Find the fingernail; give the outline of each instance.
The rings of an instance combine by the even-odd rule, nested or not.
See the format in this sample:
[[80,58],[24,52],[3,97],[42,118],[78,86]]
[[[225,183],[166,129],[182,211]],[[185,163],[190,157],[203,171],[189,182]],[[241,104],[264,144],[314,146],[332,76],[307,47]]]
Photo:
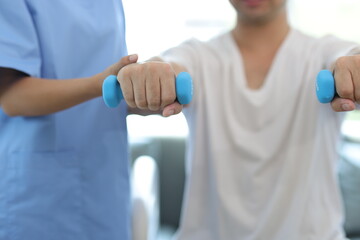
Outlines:
[[129,56],[129,60],[132,61],[134,61],[136,59],[137,55],[135,54],[133,54]]
[[348,104],[342,104],[341,107],[343,111],[348,111],[352,110],[350,105]]
[[176,112],[175,111],[174,109],[169,109],[171,110],[166,111],[165,116],[167,117],[172,115]]

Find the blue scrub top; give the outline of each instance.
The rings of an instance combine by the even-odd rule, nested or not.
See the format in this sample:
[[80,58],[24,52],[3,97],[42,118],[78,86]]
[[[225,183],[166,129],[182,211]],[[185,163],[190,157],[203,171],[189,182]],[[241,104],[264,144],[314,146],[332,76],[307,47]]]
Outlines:
[[[0,239],[15,240],[125,240],[130,238],[129,168],[127,147],[126,116],[126,107],[123,102],[118,109],[107,109],[100,97],[56,114],[38,117],[8,117],[0,108]],[[85,77],[98,73],[127,54],[125,42],[123,8],[121,0],[5,0],[0,2],[0,66],[17,69],[35,77],[58,79]]]

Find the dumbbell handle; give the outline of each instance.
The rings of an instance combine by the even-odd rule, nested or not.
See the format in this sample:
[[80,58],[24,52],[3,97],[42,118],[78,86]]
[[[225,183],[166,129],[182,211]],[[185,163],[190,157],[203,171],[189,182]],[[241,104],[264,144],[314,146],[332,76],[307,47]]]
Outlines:
[[[103,98],[104,102],[108,107],[113,108],[117,107],[120,102],[123,98],[122,91],[115,75],[110,75],[104,80],[102,88]],[[192,101],[193,89],[192,79],[189,73],[185,72],[182,72],[177,75],[175,82],[176,92],[177,99],[180,104],[188,104]]]
[[321,70],[318,74],[316,80],[316,94],[318,99],[320,103],[328,103],[332,101],[336,94],[335,85],[335,81],[331,71],[327,70]]

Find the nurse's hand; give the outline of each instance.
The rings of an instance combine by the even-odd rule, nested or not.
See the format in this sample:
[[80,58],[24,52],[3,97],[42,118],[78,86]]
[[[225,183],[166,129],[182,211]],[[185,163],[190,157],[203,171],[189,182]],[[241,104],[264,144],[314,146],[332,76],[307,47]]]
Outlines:
[[122,58],[117,62],[112,65],[105,70],[104,73],[105,76],[113,75],[117,75],[120,70],[125,66],[134,63],[136,63],[138,59],[138,55],[136,54],[131,54],[133,55],[129,55]]
[[118,80],[120,84],[124,98],[130,108],[138,108],[142,110],[158,111],[161,110],[163,116],[168,116],[180,113],[182,110],[182,105],[176,101],[175,82],[176,74],[172,66],[168,63],[157,61],[144,62],[146,63],[128,65],[122,68],[117,75]]
[[345,56],[338,59],[337,60],[334,65],[334,75],[336,90],[338,96],[334,98],[331,104],[333,110],[337,112],[350,111],[354,110],[356,108],[355,103],[360,104],[360,55],[356,55],[352,56]]
[[132,54],[134,55],[129,55],[122,58],[117,62],[113,64],[104,70],[104,71],[97,75],[96,79],[97,79],[101,81],[96,81],[96,86],[98,94],[98,96],[101,96],[102,94],[102,88],[103,82],[106,77],[110,75],[117,75],[120,70],[125,66],[126,66],[130,64],[136,63],[138,59],[138,55],[136,54]]

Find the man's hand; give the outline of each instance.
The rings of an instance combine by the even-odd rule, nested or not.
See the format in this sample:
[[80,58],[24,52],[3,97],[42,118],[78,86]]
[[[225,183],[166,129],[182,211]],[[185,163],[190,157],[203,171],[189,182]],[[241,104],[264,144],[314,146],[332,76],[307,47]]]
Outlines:
[[356,108],[355,103],[360,104],[360,55],[356,55],[352,56],[345,56],[338,59],[337,60],[334,65],[334,76],[336,88],[337,95],[331,103],[333,110],[337,112],[347,111],[351,111]]
[[144,110],[157,111],[162,110],[163,116],[169,116],[180,113],[182,109],[182,105],[177,102],[176,101],[175,83],[176,75],[171,65],[167,63],[158,61],[152,61],[139,64],[131,64],[124,67],[120,70],[117,76],[119,82],[123,93],[124,98],[129,107]]

